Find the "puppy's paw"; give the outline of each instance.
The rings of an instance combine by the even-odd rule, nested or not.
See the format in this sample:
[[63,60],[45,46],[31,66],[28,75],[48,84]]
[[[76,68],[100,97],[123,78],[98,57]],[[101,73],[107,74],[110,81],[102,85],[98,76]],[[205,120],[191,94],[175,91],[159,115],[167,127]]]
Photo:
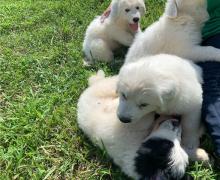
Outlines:
[[209,158],[208,154],[204,149],[198,148],[196,151],[196,158],[201,161],[204,161],[209,162]]
[[85,52],[84,54],[83,65],[84,67],[88,67],[92,65],[93,63],[94,65],[94,61],[90,58],[85,55]]
[[84,59],[83,64],[84,67],[88,67],[92,65],[93,63],[89,61],[85,60]]
[[209,158],[208,154],[204,149],[200,148],[194,148],[196,149],[192,149],[188,150],[190,149],[185,149],[187,153],[189,156],[190,160],[195,161],[201,161],[209,163],[207,162],[209,162]]

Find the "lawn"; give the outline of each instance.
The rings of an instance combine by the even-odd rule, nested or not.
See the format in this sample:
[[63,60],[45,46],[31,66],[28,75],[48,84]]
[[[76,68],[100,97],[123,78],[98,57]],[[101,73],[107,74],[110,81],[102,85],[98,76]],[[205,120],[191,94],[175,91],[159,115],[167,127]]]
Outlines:
[[[83,67],[82,41],[86,28],[89,23],[96,15],[101,14],[111,1],[107,0],[0,0],[0,179],[80,179],[84,180],[95,179],[113,179],[118,180],[127,178],[117,167],[112,164],[106,153],[100,150],[89,141],[78,128],[76,122],[76,106],[78,98],[82,92],[87,86],[87,78],[101,67],[108,75],[116,74],[123,59],[123,55],[118,55],[114,63],[108,64],[99,64],[93,67]],[[158,19],[163,10],[165,0],[147,0],[148,11],[142,22],[143,29],[153,22]],[[187,172],[197,179],[217,179],[217,172],[209,168],[205,168],[196,163],[191,165]]]

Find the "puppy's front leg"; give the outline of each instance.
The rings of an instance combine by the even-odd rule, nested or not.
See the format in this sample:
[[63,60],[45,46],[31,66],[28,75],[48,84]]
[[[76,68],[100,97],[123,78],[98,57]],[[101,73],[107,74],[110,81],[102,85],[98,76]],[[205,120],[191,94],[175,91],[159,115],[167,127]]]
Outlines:
[[199,109],[196,111],[194,111],[187,114],[183,115],[181,122],[182,128],[182,144],[184,148],[189,156],[191,160],[207,161],[209,160],[208,155],[205,151],[201,149],[202,151],[204,153],[197,153],[201,151],[198,151],[200,134],[200,129],[201,125],[200,118],[200,111]]
[[220,62],[220,49],[215,48],[210,46],[194,46],[190,48],[185,48],[182,52],[182,57],[192,60],[195,62],[213,61],[216,61]]
[[124,31],[117,29],[118,30],[114,32],[113,37],[115,40],[116,41],[125,46],[128,46],[129,47],[132,43],[134,39],[134,36],[131,34],[125,31]]
[[187,149],[191,149],[198,148],[199,146],[199,138],[200,120],[199,116],[194,114],[194,112],[187,114],[182,116],[181,124],[182,126],[182,142],[183,146]]

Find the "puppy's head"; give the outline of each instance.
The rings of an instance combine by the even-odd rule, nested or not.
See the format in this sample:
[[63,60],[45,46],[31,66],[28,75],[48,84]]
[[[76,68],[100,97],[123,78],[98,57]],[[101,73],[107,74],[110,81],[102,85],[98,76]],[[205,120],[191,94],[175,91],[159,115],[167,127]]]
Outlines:
[[184,150],[180,147],[181,135],[181,129],[180,124],[178,120],[167,120],[160,125],[159,128],[150,135],[141,146],[138,151],[135,160],[135,166],[137,174],[140,176],[140,179],[162,179],[166,180],[171,179],[181,179],[185,173],[185,169],[188,163],[188,157]]
[[118,118],[123,122],[127,123],[140,120],[146,115],[154,111],[160,113],[166,112],[166,108],[168,103],[174,98],[176,91],[176,85],[173,77],[169,76],[169,72],[161,73],[159,67],[155,69],[146,61],[141,60],[136,62],[125,65],[121,68],[119,75],[119,80],[117,86],[117,92],[119,95],[119,105],[117,111]]
[[176,18],[183,15],[187,15],[192,17],[197,23],[203,25],[205,21],[207,21],[209,17],[207,10],[207,1],[205,0],[168,0],[166,6],[165,14],[167,15],[171,18]]
[[138,30],[138,24],[140,20],[141,16],[143,16],[146,10],[145,5],[143,0],[113,0],[111,6],[111,12],[110,16],[113,18],[120,19],[126,21],[129,25],[131,30],[135,32]]

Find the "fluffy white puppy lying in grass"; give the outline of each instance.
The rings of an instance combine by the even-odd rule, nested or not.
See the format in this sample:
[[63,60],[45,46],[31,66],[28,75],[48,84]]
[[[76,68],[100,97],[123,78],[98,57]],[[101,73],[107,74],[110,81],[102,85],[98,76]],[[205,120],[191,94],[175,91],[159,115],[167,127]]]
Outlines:
[[206,8],[207,0],[167,0],[166,8],[164,13],[157,22],[154,23],[150,26],[142,33],[138,34],[135,39],[134,42],[130,48],[126,57],[125,63],[129,63],[147,55],[153,55],[162,53],[171,54],[177,55],[184,58],[192,60],[195,62],[200,61],[206,61],[211,60],[216,61],[220,61],[220,50],[213,47],[204,47],[200,46],[202,38],[201,33],[204,22],[208,19],[208,14]]
[[199,139],[201,127],[201,123],[200,119],[202,99],[202,90],[201,85],[202,81],[200,68],[192,63],[176,56],[162,54],[143,58],[136,62],[125,65],[120,69],[117,91],[120,96],[119,104],[117,113],[121,122],[128,123],[140,120],[142,118],[148,114],[154,112],[161,114],[172,115],[181,115],[181,123],[183,131],[182,144],[192,160],[208,160],[208,154],[204,151],[198,155],[196,151],[199,146]]
[[143,116],[140,120],[135,123],[126,124],[122,123],[118,120],[116,111],[118,106],[118,97],[116,93],[116,86],[118,78],[117,76],[109,78],[104,78],[103,72],[99,72],[98,74],[90,78],[90,87],[85,90],[81,96],[78,103],[78,122],[79,126],[92,141],[100,147],[106,150],[115,163],[122,169],[122,171],[132,178],[137,179],[163,176],[169,178],[180,178],[184,175],[186,167],[188,163],[188,157],[180,145],[180,138],[181,130],[177,123],[170,120],[163,123],[158,128],[157,126],[148,138],[150,128],[154,121],[154,114],[150,113]]
[[100,16],[96,17],[91,23],[88,27],[86,33],[83,44],[83,50],[85,54],[87,62],[91,64],[95,60],[111,61],[114,58],[113,51],[122,45],[126,46],[130,46],[133,41],[135,34],[140,30],[139,23],[140,18],[144,15],[145,11],[145,5],[143,0],[113,0],[111,4],[110,11],[110,15],[102,23],[102,17]]

